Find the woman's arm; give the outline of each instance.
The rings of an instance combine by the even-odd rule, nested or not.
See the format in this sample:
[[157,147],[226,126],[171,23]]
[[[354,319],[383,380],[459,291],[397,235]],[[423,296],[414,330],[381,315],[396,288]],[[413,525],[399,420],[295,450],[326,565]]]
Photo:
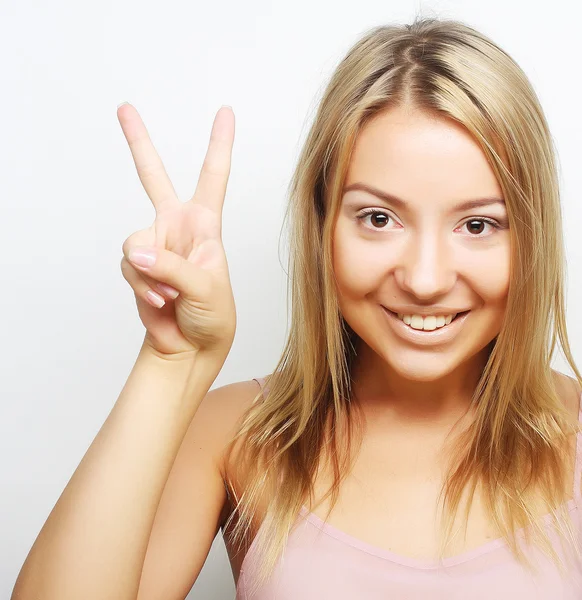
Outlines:
[[214,355],[199,354],[187,360],[170,360],[162,358],[143,348],[116,403],[51,512],[32,547],[19,574],[12,595],[12,600],[135,600],[154,519],[167,479],[185,434],[200,404],[222,368],[224,360]]

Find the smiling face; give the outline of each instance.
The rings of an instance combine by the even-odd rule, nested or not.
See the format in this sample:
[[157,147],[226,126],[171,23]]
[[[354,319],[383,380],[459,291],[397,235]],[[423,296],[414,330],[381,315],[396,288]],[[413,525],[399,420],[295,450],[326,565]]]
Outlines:
[[[358,372],[372,383],[371,389],[391,390],[396,395],[426,396],[428,383],[433,397],[443,399],[462,390],[472,390],[487,359],[487,346],[499,333],[506,305],[510,267],[510,239],[505,204],[501,202],[471,208],[459,206],[472,199],[503,199],[502,191],[483,153],[466,129],[454,121],[399,107],[381,113],[364,127],[357,139],[348,172],[341,206],[333,237],[333,263],[339,294],[338,299],[342,315],[361,340],[358,349]],[[470,311],[464,321],[454,321],[439,331],[440,341],[431,333],[411,332],[408,325],[387,314],[383,306],[403,314],[442,315],[451,312]],[[382,199],[368,191],[357,189],[357,183],[397,199]],[[373,214],[364,214],[365,209],[374,209]],[[411,325],[420,323],[416,317]]]

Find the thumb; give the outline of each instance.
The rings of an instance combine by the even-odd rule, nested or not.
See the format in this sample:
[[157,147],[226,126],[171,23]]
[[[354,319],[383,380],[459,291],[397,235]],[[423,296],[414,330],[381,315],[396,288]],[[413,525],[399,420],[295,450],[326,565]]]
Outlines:
[[194,298],[206,295],[205,291],[210,290],[211,275],[208,271],[185,259],[181,256],[173,252],[163,248],[148,246],[136,246],[128,250],[126,258],[137,270],[160,282],[168,284],[178,290],[182,296]]

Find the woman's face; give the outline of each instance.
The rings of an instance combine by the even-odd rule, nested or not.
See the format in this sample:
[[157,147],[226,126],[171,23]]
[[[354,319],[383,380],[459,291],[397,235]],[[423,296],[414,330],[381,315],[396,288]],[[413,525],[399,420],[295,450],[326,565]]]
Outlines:
[[[363,353],[369,365],[406,380],[433,382],[452,373],[463,363],[467,369],[476,360],[483,360],[483,350],[499,333],[508,294],[510,263],[510,239],[505,204],[492,199],[503,200],[502,191],[483,153],[467,131],[455,121],[401,108],[384,111],[365,126],[358,137],[350,165],[333,240],[333,260],[341,311],[345,319],[364,343],[358,353]],[[469,311],[465,319],[456,320],[439,331],[440,340],[424,329],[433,328],[443,320],[413,318],[409,326],[384,309],[407,315],[441,315]],[[467,201],[489,198],[491,203],[477,207],[459,207]],[[364,209],[375,209],[373,214],[363,214]],[[483,218],[492,219],[499,228],[487,222]],[[382,199],[383,194],[397,199]]]

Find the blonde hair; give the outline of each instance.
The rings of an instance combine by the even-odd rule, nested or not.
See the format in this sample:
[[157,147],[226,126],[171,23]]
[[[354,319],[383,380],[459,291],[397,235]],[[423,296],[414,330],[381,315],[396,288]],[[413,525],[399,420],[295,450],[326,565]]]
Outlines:
[[[262,559],[254,590],[267,580],[286,543],[288,534],[307,496],[312,500],[314,476],[324,449],[333,467],[330,513],[338,498],[340,484],[353,465],[351,450],[355,412],[350,376],[357,336],[341,316],[332,266],[332,237],[352,150],[359,131],[375,115],[392,107],[407,106],[458,121],[473,135],[494,171],[506,200],[511,236],[511,278],[504,321],[497,337],[491,341],[489,358],[472,397],[476,417],[459,439],[452,454],[456,459],[441,490],[445,508],[439,558],[443,558],[464,491],[473,488],[465,512],[465,526],[476,485],[481,485],[488,512],[517,559],[530,566],[513,537],[517,528],[533,525],[537,544],[563,568],[535,513],[536,495],[540,493],[563,537],[575,545],[571,520],[562,502],[568,479],[568,437],[580,430],[555,388],[550,365],[558,336],[565,356],[582,386],[582,379],[572,357],[566,331],[564,296],[565,264],[557,171],[551,135],[536,94],[524,73],[512,58],[484,35],[460,21],[417,17],[412,24],[380,26],[369,30],[344,56],[327,86],[304,145],[289,188],[292,323],[281,358],[267,382],[269,390],[262,402],[254,402],[244,416],[227,452],[227,466],[237,443],[245,450],[237,455],[237,466],[246,472],[244,493],[238,499],[233,482],[227,477],[227,492],[237,502],[225,528],[236,518],[230,541],[240,546],[256,517],[257,499],[269,498],[264,522],[254,544]],[[341,452],[336,427],[346,421],[345,452]]]

